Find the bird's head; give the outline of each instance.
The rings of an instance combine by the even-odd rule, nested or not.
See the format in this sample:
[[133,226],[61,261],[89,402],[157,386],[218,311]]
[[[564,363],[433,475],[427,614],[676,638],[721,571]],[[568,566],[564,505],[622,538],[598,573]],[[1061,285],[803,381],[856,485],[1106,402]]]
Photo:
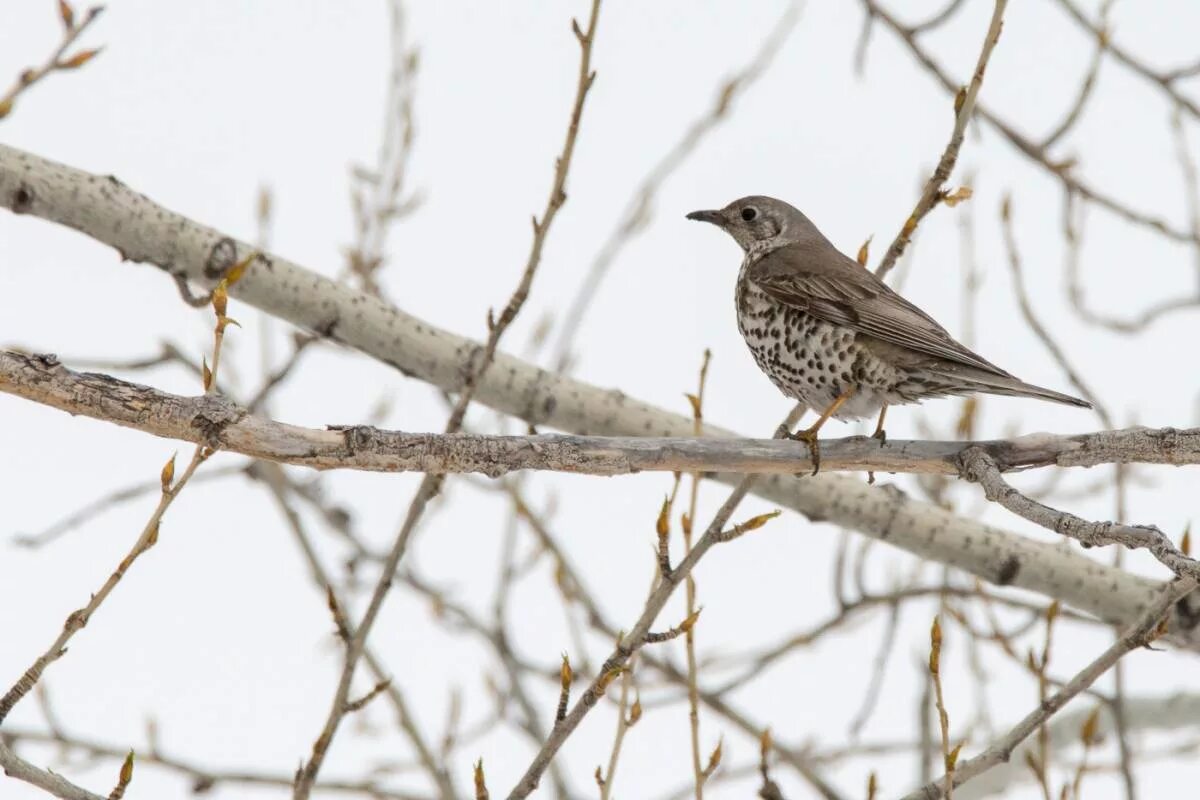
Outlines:
[[687,214],[688,219],[712,223],[726,232],[747,252],[756,252],[772,249],[813,235],[820,236],[816,229],[804,214],[787,203],[767,196],[750,196],[739,199],[719,210],[700,210]]

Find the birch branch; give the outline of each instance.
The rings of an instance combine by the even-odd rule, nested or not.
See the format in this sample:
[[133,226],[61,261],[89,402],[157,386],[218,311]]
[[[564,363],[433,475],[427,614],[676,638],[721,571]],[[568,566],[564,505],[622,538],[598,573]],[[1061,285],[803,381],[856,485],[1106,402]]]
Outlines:
[[[299,427],[258,416],[224,398],[209,396],[183,397],[104,375],[71,371],[51,356],[0,351],[0,391],[72,413],[120,425],[161,437],[191,442],[264,460],[319,469],[349,469],[380,472],[481,473],[495,478],[520,469],[608,476],[648,471],[783,474],[804,473],[811,469],[811,456],[804,443],[769,439],[547,435],[514,436],[393,431],[366,426],[333,426],[326,430]],[[958,475],[967,452],[982,451],[1001,472],[1051,466],[1088,467],[1113,463],[1200,465],[1200,429],[1138,428],[1069,435],[1033,434],[1003,441],[889,441],[884,445],[869,437],[850,437],[822,443],[822,470]]]
[[[1154,599],[1162,584],[1095,562],[1086,556],[960,517],[935,505],[910,499],[895,488],[866,486],[858,477],[828,474],[811,479],[767,475],[756,482],[753,492],[773,504],[880,539],[917,556],[957,567],[991,582],[1040,592],[1111,623],[1130,624]],[[159,205],[113,178],[79,170],[0,144],[0,207],[59,223],[116,249],[124,259],[154,264],[168,274],[212,286],[232,264],[255,249]],[[275,256],[263,256],[230,291],[240,301],[371,356],[406,374],[452,392],[460,390],[478,343],[432,325],[378,299]],[[693,421],[614,391],[545,371],[499,351],[491,367],[477,381],[475,401],[533,424],[579,433],[637,436],[688,436]],[[1200,635],[1190,633],[1200,618],[1190,613],[1173,627],[1178,642],[1200,642]],[[737,484],[739,475],[723,472],[713,476],[726,484]],[[707,435],[728,435],[728,431],[706,425]]]

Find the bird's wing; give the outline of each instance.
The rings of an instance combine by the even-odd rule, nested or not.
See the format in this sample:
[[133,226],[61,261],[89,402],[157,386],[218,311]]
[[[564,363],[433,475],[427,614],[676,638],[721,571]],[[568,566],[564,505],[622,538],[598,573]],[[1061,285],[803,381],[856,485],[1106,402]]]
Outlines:
[[771,252],[750,265],[746,276],[777,301],[811,314],[829,323],[844,326],[883,342],[1006,377],[1011,376],[956,341],[931,317],[893,291],[873,274],[826,243],[794,243]]

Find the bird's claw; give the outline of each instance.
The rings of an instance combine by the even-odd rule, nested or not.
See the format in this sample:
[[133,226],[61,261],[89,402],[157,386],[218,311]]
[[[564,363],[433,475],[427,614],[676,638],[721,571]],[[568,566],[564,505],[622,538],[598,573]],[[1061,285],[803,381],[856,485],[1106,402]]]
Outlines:
[[816,431],[811,428],[788,434],[788,438],[797,441],[802,441],[807,445],[813,462],[813,469],[811,475],[817,475],[820,468],[820,446]]
[[879,428],[872,434],[871,438],[878,440],[881,447],[887,444],[887,434],[885,429]]

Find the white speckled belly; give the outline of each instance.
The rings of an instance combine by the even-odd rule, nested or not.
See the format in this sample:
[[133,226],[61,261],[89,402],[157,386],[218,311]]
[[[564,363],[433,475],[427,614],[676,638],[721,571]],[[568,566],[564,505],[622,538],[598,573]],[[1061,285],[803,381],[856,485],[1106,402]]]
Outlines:
[[736,301],[739,327],[759,367],[785,395],[801,401],[820,414],[841,394],[852,387],[855,391],[834,416],[840,419],[856,419],[876,414],[884,403],[912,402],[891,392],[881,393],[874,388],[903,380],[897,370],[876,358],[855,343],[856,334],[850,330],[834,326],[797,309],[787,307],[771,299],[752,282],[739,280]]

